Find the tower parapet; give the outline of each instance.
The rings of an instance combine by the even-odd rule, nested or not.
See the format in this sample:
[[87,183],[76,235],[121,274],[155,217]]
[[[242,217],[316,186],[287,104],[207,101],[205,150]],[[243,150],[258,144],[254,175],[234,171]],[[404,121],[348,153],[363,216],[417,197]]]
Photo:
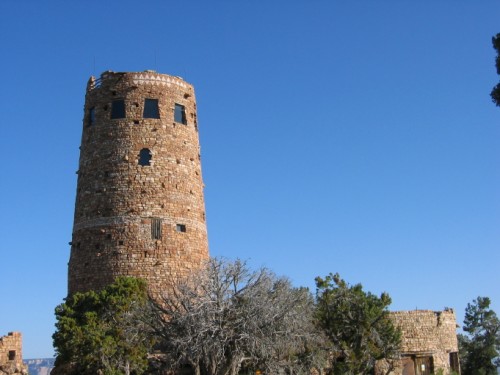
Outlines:
[[0,337],[0,374],[24,375],[28,375],[27,366],[23,363],[22,350],[22,334],[19,332],[9,332],[8,335]]
[[[394,367],[390,373],[395,375],[414,374],[432,374],[441,371],[445,374],[460,373],[460,369],[458,353],[457,326],[455,314],[452,309],[446,308],[442,311],[420,310],[390,312],[390,318],[394,325],[400,329],[402,334],[401,347],[401,358],[391,363]],[[375,374],[387,374],[390,368],[388,360],[377,361]]]
[[91,77],[88,82],[85,102],[73,231],[68,282],[69,294],[99,289],[112,282],[118,276],[131,276],[143,278],[148,282],[150,292],[156,294],[169,285],[172,279],[186,276],[208,258],[208,249],[195,96],[193,86],[180,78],[150,71],[122,73],[107,71],[98,79]]

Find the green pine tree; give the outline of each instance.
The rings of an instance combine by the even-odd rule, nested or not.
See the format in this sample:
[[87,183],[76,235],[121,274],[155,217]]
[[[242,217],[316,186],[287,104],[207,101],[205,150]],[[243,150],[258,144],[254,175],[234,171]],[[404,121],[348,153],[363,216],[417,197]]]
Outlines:
[[138,318],[148,303],[146,284],[143,280],[127,277],[120,277],[112,284],[98,292],[92,291],[84,293],[76,293],[68,297],[65,302],[56,307],[56,331],[53,336],[54,346],[56,350],[56,368],[65,368],[64,374],[88,374],[117,375],[142,374],[147,366],[147,353],[152,345],[150,337],[144,324]]
[[500,352],[500,322],[495,312],[490,309],[491,300],[487,297],[479,297],[467,305],[466,309],[463,329],[466,334],[459,335],[459,343],[461,359],[462,375],[497,375],[497,368],[500,364],[499,354]]
[[[499,74],[500,76],[500,33],[495,36],[492,39],[493,46],[496,51],[497,51],[496,62],[496,66],[497,74]],[[500,106],[500,83],[498,83],[493,89],[491,93],[491,96],[494,103],[498,106]]]
[[316,319],[319,326],[325,333],[330,340],[332,345],[333,361],[332,365],[334,374],[362,374],[372,371],[377,360],[384,359],[390,360],[398,357],[401,338],[401,332],[395,328],[389,316],[388,307],[392,301],[387,293],[382,293],[380,297],[364,291],[361,284],[350,285],[340,278],[338,274],[330,274],[324,278],[316,277],[317,292],[316,296],[317,302]]

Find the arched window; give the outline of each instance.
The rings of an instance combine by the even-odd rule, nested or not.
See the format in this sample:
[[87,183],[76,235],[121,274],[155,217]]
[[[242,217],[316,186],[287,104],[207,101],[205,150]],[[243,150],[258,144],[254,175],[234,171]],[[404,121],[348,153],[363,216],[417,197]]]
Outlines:
[[144,166],[149,166],[152,158],[152,154],[150,150],[146,148],[142,148],[139,154],[139,165]]

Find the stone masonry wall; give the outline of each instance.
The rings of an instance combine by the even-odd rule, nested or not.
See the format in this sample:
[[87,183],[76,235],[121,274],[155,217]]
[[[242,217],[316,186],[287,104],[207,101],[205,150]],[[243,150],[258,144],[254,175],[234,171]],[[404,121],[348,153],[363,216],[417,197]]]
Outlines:
[[[160,293],[175,279],[186,276],[208,258],[208,248],[196,109],[196,104],[193,86],[179,78],[150,71],[138,73],[104,72],[99,79],[91,78],[87,86],[84,114],[73,231],[68,281],[69,294],[101,288],[114,281],[117,276],[127,275],[146,279],[153,295]],[[158,101],[158,116],[148,117],[145,113],[146,100]],[[123,101],[124,113],[116,118],[117,101]],[[185,116],[175,117],[176,109],[182,108]]]
[[0,337],[0,375],[7,374],[27,374],[27,367],[23,364],[22,355],[22,336],[20,332],[9,332],[7,336]]
[[[442,311],[419,310],[391,312],[391,316],[396,326],[400,327],[402,334],[402,351],[405,353],[415,353],[426,352],[442,354],[452,352],[458,352],[458,344],[456,331],[457,327],[456,318],[453,310],[449,309]],[[448,356],[440,361],[443,362],[448,362]]]
[[[455,315],[453,309],[446,309],[442,311],[419,310],[409,311],[403,311],[391,312],[390,316],[396,326],[400,328],[402,333],[402,353],[403,357],[432,357],[434,368],[434,372],[442,368],[445,374],[449,373],[451,369],[450,360],[450,353],[458,353],[458,344],[456,331],[457,325]],[[402,374],[401,368],[393,372],[393,374]]]

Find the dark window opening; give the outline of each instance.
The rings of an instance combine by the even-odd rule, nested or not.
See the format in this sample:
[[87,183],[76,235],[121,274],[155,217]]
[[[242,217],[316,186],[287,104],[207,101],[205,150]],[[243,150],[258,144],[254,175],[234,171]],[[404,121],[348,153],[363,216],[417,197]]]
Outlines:
[[16,356],[16,351],[14,350],[10,350],[8,353],[8,359],[11,361],[15,360]]
[[159,119],[160,117],[158,105],[158,99],[145,99],[144,104],[144,109],[143,116],[144,118],[148,118]]
[[418,375],[424,375],[433,374],[434,370],[433,357],[417,357],[414,359],[415,365],[415,374]]
[[116,119],[125,118],[125,104],[124,100],[116,100],[112,102],[111,117],[111,119]]
[[186,124],[187,124],[186,116],[185,112],[185,108],[184,106],[179,104],[175,104],[174,119],[174,121],[179,123]]
[[182,224],[177,224],[176,227],[176,231],[179,232],[186,232],[186,225]]
[[88,117],[88,121],[87,125],[90,126],[94,125],[95,121],[95,107],[93,107],[89,109]]
[[143,149],[142,148],[139,154],[139,165],[144,166],[150,166],[150,162],[152,158],[152,155],[150,150],[146,148]]
[[118,243],[120,247],[121,246],[124,245],[124,241],[122,240],[121,239]]
[[151,238],[154,239],[161,239],[161,233],[162,235],[161,226],[161,219],[157,218],[153,218],[152,220],[151,218]]
[[458,373],[460,368],[459,361],[458,352],[451,352],[450,354],[449,352],[450,368],[451,370],[456,372]]

